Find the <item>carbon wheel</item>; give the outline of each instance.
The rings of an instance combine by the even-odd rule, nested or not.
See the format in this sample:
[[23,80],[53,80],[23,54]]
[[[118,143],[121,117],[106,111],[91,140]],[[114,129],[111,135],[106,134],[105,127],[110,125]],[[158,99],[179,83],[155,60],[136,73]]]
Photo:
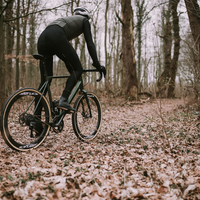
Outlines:
[[[97,135],[99,131],[101,123],[102,114],[100,102],[98,98],[95,94],[91,92],[87,92],[86,94],[83,94],[78,97],[74,105],[74,108],[78,111],[72,115],[72,122],[74,131],[76,135],[80,140],[85,141],[90,141],[94,139]],[[87,94],[87,99],[86,97]]]
[[[47,99],[38,91],[32,88],[24,88],[18,90],[10,96],[4,106],[2,111],[1,130],[2,135],[4,140],[8,146],[15,150],[20,151],[26,151],[33,148],[37,148],[45,139],[48,134],[49,128],[51,128],[47,125],[49,122],[51,113],[49,105]],[[41,109],[39,118],[35,113],[35,108],[37,108],[37,103],[35,102],[40,102]],[[37,125],[39,128],[41,129],[37,129]],[[39,132],[33,130],[35,129]]]

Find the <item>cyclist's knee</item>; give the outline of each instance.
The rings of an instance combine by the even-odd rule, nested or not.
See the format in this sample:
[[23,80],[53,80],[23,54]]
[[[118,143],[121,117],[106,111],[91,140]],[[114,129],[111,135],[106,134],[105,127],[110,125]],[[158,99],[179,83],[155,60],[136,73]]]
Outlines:
[[70,72],[71,76],[76,77],[76,80],[78,77],[78,80],[83,72],[83,69],[78,69],[80,70],[73,70],[71,74]]

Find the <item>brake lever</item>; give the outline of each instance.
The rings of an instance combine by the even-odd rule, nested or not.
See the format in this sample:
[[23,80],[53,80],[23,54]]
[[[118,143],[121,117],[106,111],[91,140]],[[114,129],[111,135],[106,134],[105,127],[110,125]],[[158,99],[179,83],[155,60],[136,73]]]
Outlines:
[[102,76],[103,72],[98,72],[100,73],[100,77],[95,81],[100,82],[102,80]]

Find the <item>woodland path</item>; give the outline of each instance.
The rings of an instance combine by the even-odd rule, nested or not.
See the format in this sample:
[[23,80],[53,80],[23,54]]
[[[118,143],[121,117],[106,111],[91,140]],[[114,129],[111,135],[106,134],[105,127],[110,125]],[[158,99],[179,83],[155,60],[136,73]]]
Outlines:
[[66,117],[65,123],[65,127],[62,133],[58,134],[51,132],[44,143],[38,148],[24,153],[13,151],[5,144],[0,135],[0,199],[31,199],[79,199],[83,200],[92,199],[163,199],[167,200],[182,199],[200,199],[200,128],[198,119],[198,113],[193,106],[186,106],[185,101],[180,99],[170,100],[154,100],[138,105],[133,102],[124,103],[117,99],[111,103],[107,100],[102,98],[102,104],[103,116],[101,130],[96,140],[90,143],[84,143],[79,141],[74,134],[72,128],[70,115]]

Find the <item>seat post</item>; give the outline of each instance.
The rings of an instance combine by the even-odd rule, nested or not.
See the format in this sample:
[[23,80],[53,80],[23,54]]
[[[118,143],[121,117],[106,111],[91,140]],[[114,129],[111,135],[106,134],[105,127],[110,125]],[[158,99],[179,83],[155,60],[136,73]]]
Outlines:
[[33,57],[38,60],[41,60],[39,61],[43,63],[42,64],[44,71],[44,76],[47,77],[48,76],[46,63],[47,58],[44,56],[40,54],[33,54]]
[[44,76],[47,77],[48,75],[47,70],[46,66],[47,68],[46,63],[46,59],[45,57],[42,61],[44,72]]

